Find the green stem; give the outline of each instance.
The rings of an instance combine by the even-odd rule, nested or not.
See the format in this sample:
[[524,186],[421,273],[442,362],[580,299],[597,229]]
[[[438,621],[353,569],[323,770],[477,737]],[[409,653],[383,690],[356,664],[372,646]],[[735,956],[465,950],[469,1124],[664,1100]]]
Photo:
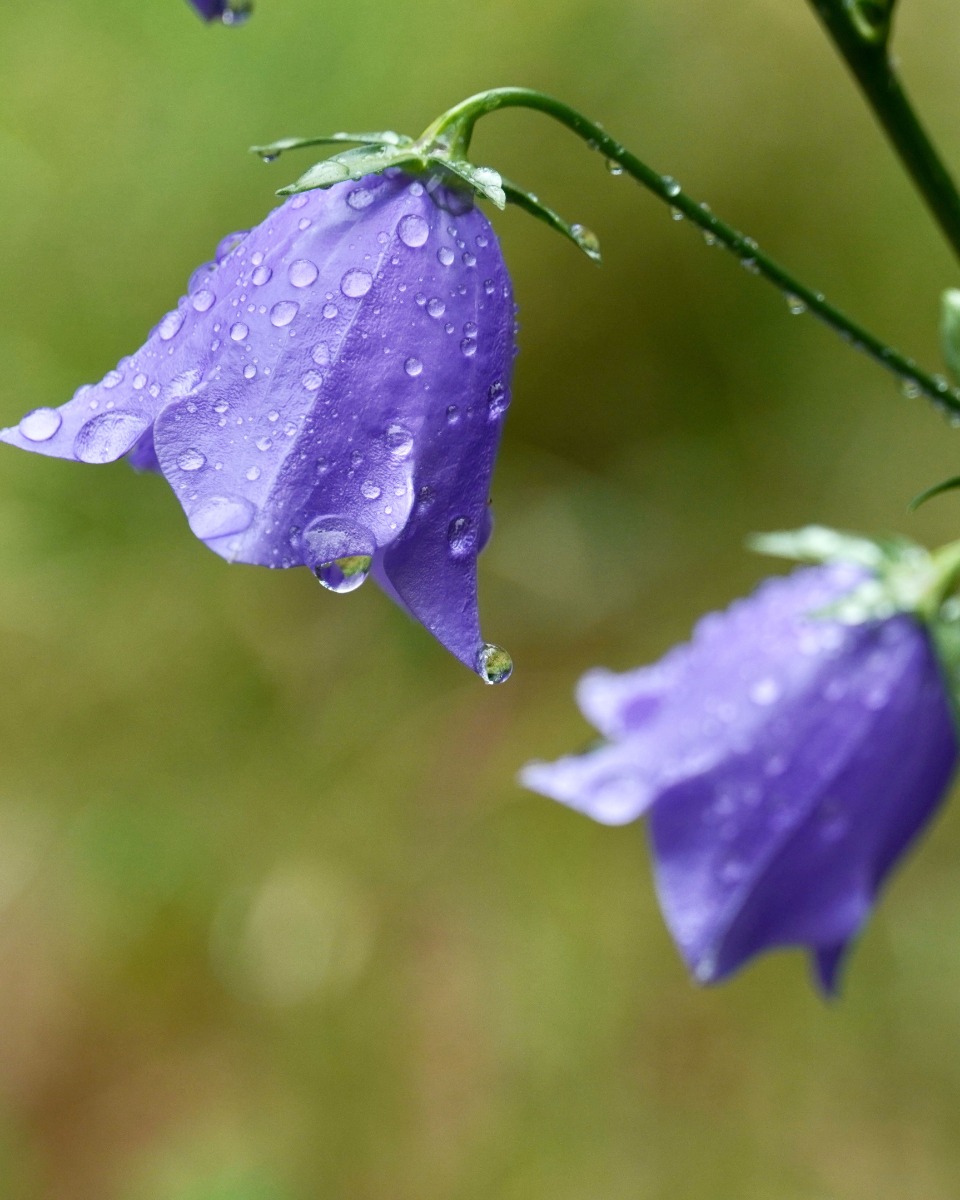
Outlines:
[[960,193],[915,113],[891,63],[889,52],[889,20],[877,26],[872,33],[856,17],[848,0],[808,0],[855,78],[873,112],[955,254],[960,258]]
[[887,345],[827,301],[823,294],[800,283],[784,268],[760,250],[756,242],[730,226],[684,192],[673,178],[655,172],[595,123],[561,101],[534,90],[522,88],[498,88],[470,97],[446,112],[417,140],[421,146],[436,142],[448,144],[456,154],[465,156],[476,121],[488,113],[515,106],[542,112],[568,128],[607,159],[620,165],[631,177],[702,230],[707,238],[731,251],[748,270],[768,280],[783,292],[795,312],[809,310],[847,341],[899,377],[906,390],[930,397],[937,406],[953,414],[960,414],[960,389],[954,388],[941,376],[934,376],[920,369],[914,360]]

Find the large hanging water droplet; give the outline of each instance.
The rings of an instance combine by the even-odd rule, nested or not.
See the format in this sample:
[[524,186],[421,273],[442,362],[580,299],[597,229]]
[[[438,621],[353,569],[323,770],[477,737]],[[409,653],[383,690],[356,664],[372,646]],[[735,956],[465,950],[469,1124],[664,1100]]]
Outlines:
[[577,245],[592,258],[596,259],[600,258],[600,243],[595,233],[585,225],[574,223],[570,228]]
[[661,176],[661,181],[667,196],[673,198],[680,194],[682,189],[680,184],[672,177],[668,175]]
[[56,409],[47,407],[40,407],[26,414],[20,421],[18,427],[19,431],[23,437],[32,442],[41,442],[46,441],[53,437],[61,427],[62,421],[61,415]]
[[150,424],[149,418],[142,414],[116,409],[99,415],[84,424],[78,433],[74,442],[74,453],[77,459],[85,463],[100,464],[113,461],[129,450]]
[[300,537],[304,560],[324,587],[339,594],[347,594],[362,585],[369,573],[376,546],[371,532],[359,523],[346,519],[332,517],[319,519],[310,523]]
[[485,643],[477,655],[477,671],[482,680],[487,684],[494,685],[505,682],[511,675],[513,668],[513,662],[509,653],[501,647],[490,643]]

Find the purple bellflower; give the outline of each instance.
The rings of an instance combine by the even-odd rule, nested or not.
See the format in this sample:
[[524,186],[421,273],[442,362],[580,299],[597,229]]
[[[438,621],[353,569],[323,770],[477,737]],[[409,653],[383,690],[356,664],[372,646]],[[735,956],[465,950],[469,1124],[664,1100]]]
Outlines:
[[187,0],[190,4],[201,17],[207,21],[218,20],[227,25],[241,24],[249,17],[252,6],[247,0]]
[[252,230],[223,240],[214,261],[196,270],[178,306],[162,318],[141,349],[59,408],[36,408],[0,438],[27,451],[88,463],[107,463],[126,455],[136,468],[161,470],[185,510],[192,532],[226,560],[272,567],[307,566],[333,592],[353,591],[371,571],[383,589],[461,661],[488,682],[501,682],[511,671],[509,655],[481,638],[477,602],[477,556],[490,532],[489,485],[511,386],[515,322],[511,283],[491,225],[465,192],[435,187],[392,168],[386,173],[294,195]]
[[876,582],[861,565],[835,561],[769,580],[752,595],[700,621],[689,643],[674,648],[659,663],[620,675],[596,669],[580,680],[578,704],[607,742],[586,754],[526,766],[521,782],[606,824],[620,824],[647,813],[659,900],[669,929],[694,977],[705,984],[720,981],[764,949],[792,944],[809,948],[820,986],[832,993],[845,951],[867,917],[886,876],[943,800],[957,760],[957,733],[945,683],[926,625],[909,612],[886,610],[885,617],[844,624],[833,608],[852,592],[873,588]]

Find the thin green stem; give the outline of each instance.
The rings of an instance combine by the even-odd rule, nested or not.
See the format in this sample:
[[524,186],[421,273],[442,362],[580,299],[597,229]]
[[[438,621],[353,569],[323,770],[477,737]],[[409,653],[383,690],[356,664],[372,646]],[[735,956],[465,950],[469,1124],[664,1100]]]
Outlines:
[[871,32],[857,16],[856,0],[808,0],[829,36],[855,78],[869,105],[955,254],[960,258],[960,192],[917,116],[898,78],[889,55],[889,16]]
[[716,217],[707,207],[686,194],[672,177],[655,172],[599,126],[568,105],[532,89],[500,87],[469,98],[442,115],[418,141],[425,146],[432,140],[456,146],[458,153],[466,153],[474,126],[480,117],[505,108],[520,107],[540,111],[564,125],[670,207],[700,228],[711,243],[725,246],[750,272],[765,278],[785,294],[793,312],[809,311],[837,332],[847,342],[899,377],[907,393],[924,394],[950,414],[960,414],[960,389],[953,388],[944,377],[929,374],[918,367],[914,360],[893,349],[828,302],[822,293],[808,288],[762,251],[756,242]]

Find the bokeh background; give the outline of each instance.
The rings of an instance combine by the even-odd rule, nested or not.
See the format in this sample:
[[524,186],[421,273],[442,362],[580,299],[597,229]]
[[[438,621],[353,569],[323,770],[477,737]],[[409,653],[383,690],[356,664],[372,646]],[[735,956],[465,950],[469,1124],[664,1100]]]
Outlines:
[[[742,550],[746,532],[818,521],[942,540],[958,535],[958,501],[947,496],[908,517],[908,497],[960,466],[960,434],[808,317],[791,316],[781,298],[545,118],[511,111],[482,124],[474,151],[600,235],[603,269],[517,211],[496,217],[522,309],[516,391],[494,488],[498,527],[481,566],[484,633],[513,651],[517,671],[507,687],[485,688],[371,586],[346,598],[321,592],[309,574],[227,566],[196,540],[163,479],[2,451],[0,469],[0,1195],[11,1200],[727,1200],[954,1200],[960,1190],[960,812],[948,810],[896,878],[853,958],[841,1000],[828,1006],[813,992],[799,953],[774,954],[718,990],[690,985],[656,911],[642,828],[603,829],[515,786],[518,766],[586,743],[591,733],[571,703],[573,681],[593,663],[622,668],[659,656],[706,609],[723,605],[775,567]],[[61,401],[135,348],[225,232],[255,224],[305,158],[264,167],[245,147],[286,134],[385,126],[416,133],[442,109],[482,86],[536,85],[576,104],[880,333],[935,367],[938,291],[958,282],[956,269],[802,0],[684,3],[655,0],[393,0],[263,0],[245,28],[204,27],[183,0],[5,0],[0,18],[0,421]],[[898,46],[905,76],[950,161],[960,163],[959,9],[953,0],[902,0]]]

